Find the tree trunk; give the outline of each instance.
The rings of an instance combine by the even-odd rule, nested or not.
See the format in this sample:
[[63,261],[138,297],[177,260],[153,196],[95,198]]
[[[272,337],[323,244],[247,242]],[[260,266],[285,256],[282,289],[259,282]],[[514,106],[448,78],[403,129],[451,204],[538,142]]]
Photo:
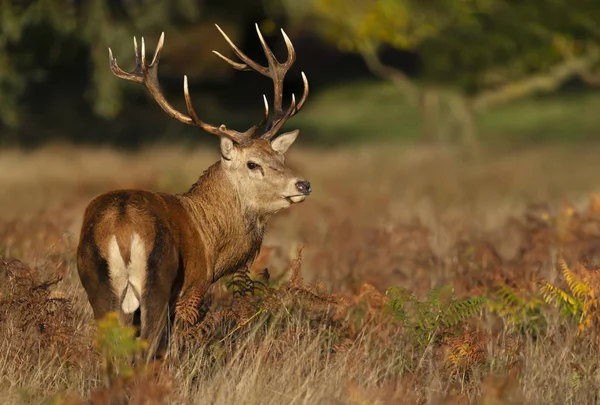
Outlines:
[[461,94],[455,94],[450,97],[449,101],[450,113],[457,126],[461,146],[470,157],[477,157],[480,153],[480,146],[478,137],[475,112],[467,97]]
[[420,95],[420,109],[422,124],[421,142],[430,144],[440,142],[440,128],[439,111],[440,103],[439,94],[437,91],[430,89],[424,89]]

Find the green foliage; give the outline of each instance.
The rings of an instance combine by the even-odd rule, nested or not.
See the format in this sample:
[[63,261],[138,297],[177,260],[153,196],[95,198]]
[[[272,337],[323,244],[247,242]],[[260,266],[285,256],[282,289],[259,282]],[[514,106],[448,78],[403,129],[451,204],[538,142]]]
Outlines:
[[[108,65],[107,48],[111,46],[125,66],[133,66],[132,36],[142,34],[149,38],[153,33],[157,37],[160,29],[168,29],[175,20],[193,21],[199,18],[198,2],[191,0],[123,1],[91,0],[83,2],[67,2],[60,0],[37,0],[25,2],[16,2],[9,0],[0,0],[0,94],[0,122],[15,127],[19,122],[19,98],[30,83],[44,81],[65,66],[73,66],[82,51],[88,54],[91,70],[91,85],[86,91],[87,97],[92,104],[96,113],[105,117],[112,117],[121,109],[120,83],[112,78]],[[80,66],[78,70],[84,70],[85,66]]]
[[402,287],[390,287],[385,291],[390,300],[387,304],[387,309],[393,313],[395,318],[404,324],[407,330],[414,334],[419,346],[426,346],[437,338],[440,338],[443,331],[456,325],[479,312],[487,302],[487,298],[479,297],[460,299],[455,296],[452,286],[444,286],[430,291],[424,301],[420,301],[412,292]]
[[536,336],[546,327],[546,318],[543,313],[544,305],[544,301],[536,294],[529,298],[525,298],[517,291],[506,285],[501,285],[497,291],[498,299],[488,301],[488,307],[491,311],[501,317],[505,324],[510,328],[518,331]]
[[[508,103],[537,93],[557,91],[564,82],[576,76],[595,76],[591,73],[600,61],[599,32],[595,23],[600,17],[600,9],[583,0],[572,2],[556,0],[538,0],[531,2],[512,0],[434,0],[425,2],[416,0],[306,0],[300,1],[280,0],[291,20],[313,30],[342,50],[361,54],[368,68],[377,76],[394,83],[409,103],[419,108],[424,140],[447,141],[457,136],[470,153],[478,154],[476,114],[492,107]],[[411,75],[380,60],[380,50],[384,47],[413,52],[418,58],[418,71]]]
[[446,27],[460,22],[467,23],[476,9],[488,9],[492,0],[477,2],[472,1],[440,0],[425,2],[414,0],[315,0],[293,1],[283,1],[291,16],[297,18],[310,17],[315,19],[317,29],[327,38],[337,44],[342,50],[357,51],[374,43],[385,43],[401,49],[415,49],[425,40],[439,34]]
[[545,72],[570,58],[596,52],[596,46],[599,33],[589,24],[600,16],[598,10],[589,10],[589,16],[570,17],[575,13],[585,10],[588,5],[584,2],[567,3],[560,1],[549,1],[527,2],[505,0],[494,2],[492,6],[484,10],[478,7],[473,10],[472,18],[464,19],[459,23],[446,26],[433,36],[422,42],[418,52],[425,61],[423,75],[426,80],[451,84],[472,95],[536,73]]
[[594,26],[600,14],[600,9],[583,0],[574,2],[556,1],[543,1],[525,2],[514,0],[437,0],[424,2],[416,0],[308,0],[300,1],[282,0],[291,18],[310,26],[342,50],[358,52],[377,48],[381,45],[388,45],[398,49],[416,51],[423,62],[419,80],[431,83],[442,83],[471,93],[539,71],[544,71],[566,58],[584,54],[595,50],[600,33]]
[[94,340],[94,344],[96,348],[102,355],[104,372],[110,380],[116,377],[129,378],[133,376],[135,371],[132,367],[132,362],[133,358],[147,348],[147,342],[135,337],[136,331],[133,327],[121,325],[118,313],[112,312],[97,322],[97,334]]

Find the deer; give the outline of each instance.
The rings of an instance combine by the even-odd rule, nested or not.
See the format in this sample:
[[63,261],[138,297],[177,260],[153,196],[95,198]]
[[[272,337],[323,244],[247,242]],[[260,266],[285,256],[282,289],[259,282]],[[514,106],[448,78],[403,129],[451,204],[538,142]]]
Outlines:
[[97,322],[110,312],[117,312],[122,319],[134,319],[138,337],[147,341],[146,358],[150,359],[166,346],[165,337],[170,322],[187,309],[196,318],[198,304],[203,300],[212,284],[252,263],[260,251],[268,220],[280,211],[303,201],[312,192],[310,183],[287,167],[285,161],[286,153],[299,134],[299,129],[279,134],[282,126],[303,108],[309,92],[308,79],[302,71],[303,93],[298,104],[293,93],[288,109],[283,109],[283,90],[284,78],[296,59],[295,49],[285,31],[281,29],[288,55],[285,62],[279,62],[265,41],[257,23],[256,30],[269,65],[264,66],[254,61],[241,51],[219,26],[214,24],[240,61],[235,61],[214,50],[215,54],[236,70],[256,72],[272,80],[274,91],[274,117],[268,125],[269,103],[263,93],[264,114],[258,122],[242,133],[224,125],[214,125],[200,119],[192,105],[186,74],[183,81],[183,92],[188,115],[177,110],[165,99],[158,80],[158,66],[164,42],[164,31],[160,37],[152,61],[147,64],[144,39],[141,39],[141,53],[134,36],[135,68],[130,73],[121,69],[109,47],[109,66],[115,77],[143,85],[166,114],[182,123],[194,126],[219,137],[220,159],[210,166],[187,191],[177,194],[135,189],[127,189],[108,191],[93,198],[85,208],[76,254],[78,275]]

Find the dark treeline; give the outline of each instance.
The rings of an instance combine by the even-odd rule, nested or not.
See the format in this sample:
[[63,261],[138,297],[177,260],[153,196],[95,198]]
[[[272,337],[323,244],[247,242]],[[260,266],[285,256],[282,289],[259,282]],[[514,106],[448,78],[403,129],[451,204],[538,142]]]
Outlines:
[[[132,147],[159,139],[204,139],[196,128],[183,126],[164,115],[142,86],[116,79],[109,71],[108,50],[110,45],[122,69],[130,70],[134,68],[132,35],[145,37],[147,58],[151,58],[160,32],[165,31],[166,39],[160,66],[160,77],[163,90],[171,103],[185,111],[182,87],[184,73],[190,80],[190,90],[197,110],[206,121],[225,122],[230,126],[243,128],[252,124],[261,114],[261,95],[265,93],[272,99],[271,81],[254,73],[234,71],[210,52],[213,48],[230,55],[227,44],[219,35],[213,23],[218,23],[250,57],[264,64],[265,59],[253,24],[259,23],[267,41],[279,58],[283,60],[286,51],[279,28],[284,28],[294,43],[298,56],[296,64],[287,76],[285,93],[288,98],[292,92],[299,94],[302,88],[300,72],[305,71],[309,78],[312,96],[328,85],[372,76],[360,56],[340,52],[335,46],[306,30],[289,29],[288,19],[282,14],[273,19],[261,2],[209,1],[193,3],[196,15],[184,19],[176,7],[167,19],[124,9],[125,4],[137,2],[90,0],[107,6],[88,11],[83,1],[71,3],[72,15],[64,15],[55,9],[66,3],[40,0],[27,3],[12,2],[13,19],[3,9],[0,55],[0,140],[4,143],[32,147],[58,140],[81,143],[108,144]],[[98,29],[96,39],[77,24],[104,24],[112,19],[122,22],[109,28],[118,31],[119,35],[103,35],[104,29]],[[24,22],[18,18],[38,3],[38,17]],[[15,20],[23,25],[18,35],[8,33],[4,28],[13,25]],[[156,7],[155,13],[160,14],[172,6]],[[120,100],[115,108],[110,105],[115,100]],[[74,28],[64,28],[65,24],[74,24]],[[85,12],[97,14],[85,17]]]
[[378,78],[395,84],[403,101],[420,114],[422,140],[457,139],[472,147],[477,142],[477,115],[527,97],[561,92],[568,83],[577,83],[580,88],[595,89],[600,83],[600,31],[596,28],[600,15],[600,6],[590,1],[537,0],[531,3],[514,0],[296,0],[78,0],[0,1],[0,143],[33,146],[56,140],[115,144],[132,147],[159,139],[198,139],[196,128],[185,128],[164,116],[142,86],[114,78],[108,66],[109,46],[124,70],[134,69],[133,36],[145,37],[147,56],[151,58],[162,30],[167,36],[161,59],[160,78],[164,92],[175,107],[185,109],[182,91],[183,75],[188,75],[193,100],[203,119],[242,129],[254,123],[261,116],[263,92],[272,100],[271,82],[255,73],[234,71],[211,53],[213,49],[232,57],[232,52],[213,24],[218,23],[249,56],[264,64],[265,59],[253,25],[258,22],[267,41],[280,59],[285,58],[285,47],[279,29],[284,28],[294,42],[298,57],[286,80],[285,96],[302,91],[301,70],[309,77],[312,99],[328,86]]

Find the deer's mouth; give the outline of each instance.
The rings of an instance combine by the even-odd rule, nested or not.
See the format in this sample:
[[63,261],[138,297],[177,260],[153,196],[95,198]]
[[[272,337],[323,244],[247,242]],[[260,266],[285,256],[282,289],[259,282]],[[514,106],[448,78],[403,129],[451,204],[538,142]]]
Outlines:
[[285,197],[287,201],[291,203],[289,204],[295,203],[299,203],[305,200],[306,196],[306,195],[299,194],[297,195],[289,196]]

